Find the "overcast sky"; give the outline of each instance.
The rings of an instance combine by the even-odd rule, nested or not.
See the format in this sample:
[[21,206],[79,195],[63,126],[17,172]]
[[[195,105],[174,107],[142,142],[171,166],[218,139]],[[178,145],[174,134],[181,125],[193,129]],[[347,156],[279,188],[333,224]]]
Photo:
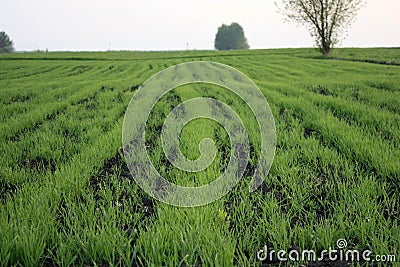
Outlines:
[[[108,0],[0,0],[0,31],[6,31],[14,41],[17,50],[47,49],[52,50],[108,50],[111,46],[111,50],[182,50],[187,48],[187,42],[190,49],[212,49],[217,28],[223,23],[237,22],[242,25],[251,48],[308,47],[313,46],[313,41],[305,29],[292,23],[286,23],[277,11],[273,0]],[[400,0],[368,0],[367,5],[360,11],[357,19],[348,33],[347,37],[340,46],[355,47],[400,46]]]

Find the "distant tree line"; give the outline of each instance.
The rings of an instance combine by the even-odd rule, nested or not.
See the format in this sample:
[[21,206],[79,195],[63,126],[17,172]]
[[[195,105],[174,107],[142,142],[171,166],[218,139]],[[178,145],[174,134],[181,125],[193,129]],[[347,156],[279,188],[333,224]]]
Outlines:
[[[332,48],[339,43],[346,30],[354,20],[360,8],[365,4],[365,0],[281,0],[282,4],[279,8],[280,12],[285,15],[288,20],[292,20],[306,26],[322,54],[329,54]],[[229,25],[222,24],[219,28],[215,37],[214,46],[216,50],[230,50],[249,49],[249,45],[244,33],[243,27],[234,21]],[[3,31],[0,34],[0,53],[8,53],[14,51],[14,44],[10,37]]]

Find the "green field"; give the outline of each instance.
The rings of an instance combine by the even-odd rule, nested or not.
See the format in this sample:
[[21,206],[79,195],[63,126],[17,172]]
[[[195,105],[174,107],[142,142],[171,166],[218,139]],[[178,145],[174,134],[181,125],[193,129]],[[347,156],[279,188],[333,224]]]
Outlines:
[[[0,189],[0,266],[233,266],[257,266],[279,263],[257,260],[257,252],[265,246],[276,251],[296,248],[320,251],[335,247],[337,239],[347,239],[349,249],[370,250],[376,255],[395,255],[399,265],[400,236],[400,99],[400,49],[338,49],[329,57],[321,57],[314,49],[272,49],[267,50],[229,51],[132,52],[28,53],[0,55],[0,138],[1,142]],[[212,204],[195,208],[178,208],[155,201],[139,188],[130,175],[123,157],[121,135],[125,111],[136,90],[152,75],[174,64],[199,60],[219,62],[236,68],[248,76],[257,84],[268,101],[275,119],[277,138],[276,154],[272,167],[261,188],[251,194],[248,190],[249,178],[259,157],[259,132],[244,103],[226,89],[204,84],[187,85],[175,89],[161,99],[152,112],[147,126],[146,139],[151,152],[150,157],[160,173],[177,184],[191,186],[204,184],[211,181],[224,170],[230,149],[226,133],[221,126],[209,120],[197,120],[187,125],[181,133],[181,148],[188,158],[196,159],[200,154],[196,146],[207,136],[215,141],[218,149],[216,160],[209,168],[196,175],[175,169],[164,157],[160,140],[160,128],[166,115],[181,102],[199,96],[210,96],[229,104],[241,117],[248,129],[252,150],[246,176],[231,192]]]

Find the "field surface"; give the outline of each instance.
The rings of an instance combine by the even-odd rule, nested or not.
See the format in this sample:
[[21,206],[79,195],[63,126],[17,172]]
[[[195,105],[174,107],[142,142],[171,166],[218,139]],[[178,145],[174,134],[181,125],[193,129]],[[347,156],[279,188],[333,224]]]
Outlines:
[[[337,240],[346,239],[348,249],[371,250],[374,255],[394,255],[400,251],[400,68],[400,49],[338,49],[329,57],[321,57],[314,49],[277,49],[221,52],[207,51],[156,52],[29,53],[0,55],[0,266],[233,266],[278,265],[278,260],[257,260],[257,252],[266,246],[271,250],[314,250],[318,252],[337,246]],[[248,76],[258,85],[268,102],[275,118],[277,139],[276,153],[272,167],[262,186],[255,192],[249,194],[248,185],[259,155],[259,131],[246,105],[224,88],[204,84],[186,85],[175,89],[163,97],[151,113],[147,126],[146,139],[152,161],[161,174],[177,184],[192,186],[206,184],[223,172],[230,152],[229,139],[223,128],[213,121],[199,119],[188,124],[181,133],[181,149],[189,159],[199,158],[198,144],[205,137],[213,139],[218,150],[216,159],[210,167],[198,174],[186,173],[175,168],[165,159],[160,140],[160,129],[168,113],[181,102],[198,96],[210,96],[230,105],[242,119],[248,130],[252,151],[245,176],[231,192],[212,204],[195,208],[177,208],[155,201],[139,188],[130,175],[123,157],[121,135],[125,111],[136,90],[152,75],[174,64],[199,60],[218,62],[234,67]],[[302,262],[311,266],[329,264],[325,258],[316,263]]]

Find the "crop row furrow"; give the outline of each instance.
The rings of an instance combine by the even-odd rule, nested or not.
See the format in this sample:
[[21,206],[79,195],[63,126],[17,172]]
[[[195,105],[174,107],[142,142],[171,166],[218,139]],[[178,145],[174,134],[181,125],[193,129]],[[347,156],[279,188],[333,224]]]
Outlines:
[[[7,202],[1,205],[0,221],[2,226],[0,230],[0,243],[2,247],[0,254],[0,261],[8,266],[17,264],[26,265],[34,264],[38,265],[43,263],[48,255],[47,249],[54,249],[52,257],[54,257],[53,261],[59,264],[65,250],[69,245],[63,242],[63,229],[58,227],[57,214],[63,196],[73,199],[80,199],[95,169],[101,168],[102,162],[114,154],[119,142],[120,125],[117,125],[107,133],[97,138],[95,143],[89,145],[78,154],[74,155],[69,163],[62,166],[53,174],[43,174],[42,182],[23,186],[12,202]],[[96,236],[104,238],[99,232],[100,228],[96,228],[90,231],[84,231],[96,239]],[[93,243],[81,244],[74,243],[81,248],[81,253],[88,249]],[[94,215],[90,218],[86,217],[92,223],[83,225],[89,227],[99,222]],[[62,238],[57,242],[57,246],[53,248],[49,245],[56,241],[53,237]],[[26,248],[19,252],[21,246]]]
[[[298,118],[297,110],[287,107],[283,111],[281,105],[270,104],[276,118],[278,138],[278,147],[271,170],[264,183],[256,192],[248,193],[248,181],[242,182],[226,196],[226,209],[230,219],[230,228],[236,239],[245,241],[236,245],[235,260],[238,265],[244,265],[249,261],[253,264],[257,264],[256,251],[253,247],[246,247],[243,243],[250,244],[257,248],[262,248],[265,244],[270,249],[278,249],[290,250],[297,246],[302,247],[306,244],[313,243],[313,235],[306,229],[308,225],[313,225],[312,233],[323,231],[326,226],[326,222],[335,222],[339,216],[345,216],[340,223],[333,228],[328,236],[321,234],[317,237],[323,237],[327,240],[317,240],[316,246],[308,246],[318,251],[322,248],[319,244],[327,244],[334,243],[337,239],[345,237],[349,242],[354,242],[357,246],[365,248],[372,242],[371,235],[383,231],[378,223],[372,223],[366,235],[359,234],[362,229],[361,223],[373,214],[378,214],[383,210],[389,209],[392,214],[393,210],[384,199],[390,196],[389,186],[382,180],[364,178],[367,174],[353,164],[352,160],[342,154],[334,148],[327,147],[317,139],[303,136],[303,117]],[[364,194],[354,196],[342,187],[352,188]],[[396,223],[396,219],[384,214],[382,218],[390,223]],[[373,203],[374,209],[370,210],[364,208],[366,203]],[[365,193],[367,188],[374,191],[370,193]],[[274,263],[266,260],[266,264]],[[349,226],[349,231],[345,226]]]
[[28,70],[24,73],[19,74],[15,73],[10,74],[10,77],[5,76],[1,77],[0,76],[0,80],[5,80],[3,79],[12,80],[17,80],[31,77],[32,76],[37,76],[34,78],[37,78],[42,75],[45,74],[50,73],[58,69],[62,68],[62,66],[61,65],[57,66],[51,67],[46,67],[41,70],[34,70],[36,71]]
[[286,87],[274,87],[274,89],[284,94],[300,98],[304,98],[316,105],[316,106],[330,111],[335,116],[346,121],[350,125],[362,126],[372,134],[381,137],[381,139],[390,141],[395,145],[400,145],[400,117],[396,114],[360,103],[356,102],[352,102],[335,97],[327,96],[309,92],[300,88],[295,88],[298,90],[289,89]]
[[1,125],[1,131],[0,138],[5,139],[9,139],[14,136],[17,136],[21,133],[29,131],[29,129],[37,129],[39,125],[48,118],[52,119],[56,113],[60,113],[63,109],[67,109],[71,105],[83,104],[96,97],[99,92],[104,91],[105,87],[102,87],[93,93],[93,86],[87,86],[82,89],[68,96],[69,97],[59,104],[58,101],[48,103],[44,106],[38,107],[28,113],[23,114],[17,118],[11,123]]
[[331,114],[322,110],[314,105],[304,98],[296,98],[288,96],[283,96],[275,91],[269,90],[264,88],[263,91],[270,100],[276,105],[295,109],[298,113],[297,116],[303,117],[304,123],[310,128],[317,133],[317,136],[327,145],[336,148],[340,153],[344,153],[348,157],[363,166],[368,171],[376,174],[390,181],[398,183],[400,177],[399,151],[392,145],[384,143],[373,136],[364,132],[363,130],[357,127],[353,127],[335,117]]
[[[52,116],[46,119],[45,123],[39,125],[34,130],[36,131],[13,137],[13,143],[7,142],[2,144],[2,164],[1,181],[19,187],[25,183],[41,181],[36,179],[40,173],[53,173],[59,169],[63,164],[67,164],[70,158],[77,153],[79,153],[84,146],[89,144],[94,141],[92,136],[97,136],[107,131],[124,115],[125,108],[124,103],[126,104],[129,99],[127,97],[119,99],[120,93],[110,91],[109,95],[115,95],[106,99],[112,100],[111,106],[101,104],[97,107],[98,111],[97,115],[102,117],[100,121],[96,116],[86,116],[91,114],[95,115],[92,110],[88,110],[84,107],[80,107],[64,109],[58,116]],[[77,113],[81,114],[80,118],[70,119]],[[34,150],[26,149],[28,147],[34,147]],[[92,120],[97,120],[94,124]]]

